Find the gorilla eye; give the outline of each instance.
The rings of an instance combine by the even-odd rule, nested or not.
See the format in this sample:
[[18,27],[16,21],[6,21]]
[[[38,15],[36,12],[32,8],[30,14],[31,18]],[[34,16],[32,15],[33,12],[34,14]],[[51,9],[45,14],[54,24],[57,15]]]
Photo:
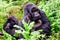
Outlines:
[[33,7],[31,11],[31,12],[35,12],[39,10],[35,7]]

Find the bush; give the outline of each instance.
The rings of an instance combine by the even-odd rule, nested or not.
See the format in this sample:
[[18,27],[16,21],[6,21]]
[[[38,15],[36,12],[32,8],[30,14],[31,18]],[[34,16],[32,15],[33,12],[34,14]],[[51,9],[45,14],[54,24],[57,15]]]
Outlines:
[[[33,28],[34,25],[34,22],[31,22],[30,24],[28,24],[24,20],[22,21],[23,24],[25,29],[22,28],[22,27],[19,27],[18,25],[14,25],[14,27],[20,28],[20,30],[15,30],[15,36],[18,36],[16,34],[22,34],[24,38],[22,40],[39,40],[40,37],[42,37],[42,40],[45,37],[45,35],[40,34],[40,32],[42,32],[42,30],[37,30],[37,31],[34,31],[30,33],[30,30]],[[19,40],[21,40],[20,38]],[[25,39],[24,39],[25,38]]]

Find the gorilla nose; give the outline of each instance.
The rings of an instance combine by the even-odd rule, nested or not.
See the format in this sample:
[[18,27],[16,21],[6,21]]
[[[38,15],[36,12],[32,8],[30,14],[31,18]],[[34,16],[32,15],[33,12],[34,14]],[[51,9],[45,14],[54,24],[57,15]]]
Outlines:
[[41,16],[39,14],[35,13],[35,17]]

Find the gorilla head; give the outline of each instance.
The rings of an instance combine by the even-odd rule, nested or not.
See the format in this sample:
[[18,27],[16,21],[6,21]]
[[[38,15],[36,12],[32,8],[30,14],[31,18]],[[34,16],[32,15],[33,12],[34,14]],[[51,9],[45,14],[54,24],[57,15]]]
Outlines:
[[28,14],[29,19],[33,21],[39,20],[41,17],[40,10],[36,7],[37,6],[31,3],[28,3],[25,8],[24,11],[24,16],[27,16]]

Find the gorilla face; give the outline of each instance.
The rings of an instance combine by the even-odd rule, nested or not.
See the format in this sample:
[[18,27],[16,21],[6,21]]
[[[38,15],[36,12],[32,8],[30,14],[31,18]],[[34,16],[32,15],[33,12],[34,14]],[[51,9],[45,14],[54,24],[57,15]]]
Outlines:
[[28,16],[31,21],[33,21],[37,20],[41,18],[41,14],[39,8],[38,10],[37,6],[31,3],[29,3],[25,6],[24,11],[24,16]]
[[14,25],[17,24],[16,18],[14,17],[10,17],[6,20],[10,20],[7,22],[12,24],[10,25]]
[[33,20],[36,21],[34,20],[39,20],[41,17],[42,16],[38,13],[40,12],[39,9],[38,9],[35,7],[34,6],[31,10],[31,15]]

